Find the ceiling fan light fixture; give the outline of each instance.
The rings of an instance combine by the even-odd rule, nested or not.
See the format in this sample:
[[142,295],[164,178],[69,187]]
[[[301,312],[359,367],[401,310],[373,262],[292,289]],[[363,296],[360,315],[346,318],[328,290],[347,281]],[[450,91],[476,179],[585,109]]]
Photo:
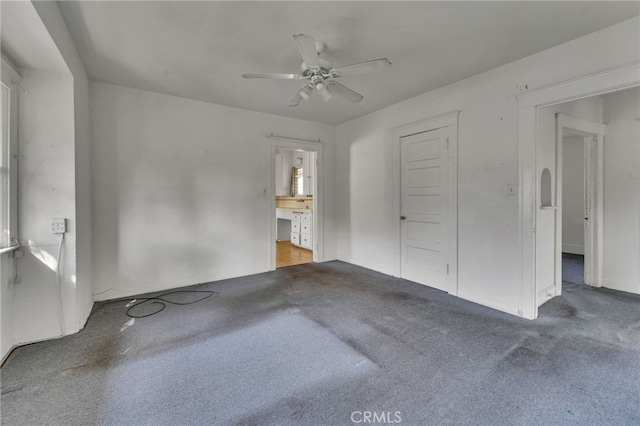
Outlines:
[[306,100],[308,100],[313,91],[312,87],[309,85],[307,85],[299,92],[301,97]]
[[322,76],[318,75],[313,75],[311,78],[311,85],[313,89],[316,93],[320,93],[324,90],[326,85]]
[[333,96],[333,94],[329,88],[328,85],[321,93],[324,102],[325,102],[329,101]]

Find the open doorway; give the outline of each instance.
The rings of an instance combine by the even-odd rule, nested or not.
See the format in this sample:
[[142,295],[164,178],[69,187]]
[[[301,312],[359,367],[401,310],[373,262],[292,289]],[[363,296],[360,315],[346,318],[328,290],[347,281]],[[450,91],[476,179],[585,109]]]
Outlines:
[[276,247],[275,254],[275,264],[276,268],[313,262],[314,258],[314,199],[316,175],[316,153],[311,151],[279,148],[275,150],[275,174],[274,178],[275,184]]
[[584,223],[587,219],[586,215],[585,156],[584,141],[583,137],[564,132],[562,136],[563,161],[562,168],[562,219],[562,279],[563,287],[569,285],[584,285],[584,259],[585,251],[584,247],[586,227]]
[[[595,286],[601,286],[602,256],[603,153],[604,134],[606,126],[602,124],[602,97],[592,97],[544,108],[539,111],[539,130],[542,137],[538,142],[537,158],[540,175],[539,205],[536,216],[537,225],[536,246],[538,262],[536,267],[537,283],[536,289],[538,306],[553,297],[561,294],[564,277],[564,263],[571,264],[565,272],[574,272],[570,280]],[[580,264],[584,265],[582,278],[575,275]]]
[[594,287],[601,287],[633,293],[640,293],[638,260],[638,238],[640,227],[638,216],[639,202],[636,170],[640,167],[638,138],[640,134],[639,119],[640,89],[632,88],[541,108],[538,112],[538,133],[536,158],[539,183],[536,214],[536,299],[538,306],[572,286],[585,284]]
[[[589,121],[562,114],[556,114],[559,174],[559,215],[560,229],[557,236],[557,247],[560,266],[558,281],[563,282],[566,275],[572,271],[576,273],[566,277],[569,283],[580,279],[577,274],[579,267],[572,264],[580,260],[579,256],[583,255],[582,282],[598,288],[602,285],[603,235],[604,172],[603,167],[605,126],[602,122],[603,102],[602,97],[595,97],[592,102],[598,106],[597,122]],[[566,258],[567,272],[563,273],[563,264]]]
[[603,201],[603,142],[605,126],[599,123],[590,122],[561,114],[557,114],[558,172],[560,229],[558,230],[560,262],[559,281],[564,285],[576,285],[587,284],[598,287],[602,285]]
[[[270,207],[267,216],[269,223],[269,256],[270,270],[276,270],[278,230],[279,221],[281,226],[280,231],[281,238],[287,234],[287,224],[292,228],[288,233],[290,242],[293,236],[293,240],[305,244],[306,255],[311,254],[313,262],[322,262],[324,258],[324,214],[323,160],[324,145],[321,140],[306,140],[272,135],[267,136],[271,143],[269,160],[270,168],[270,173],[268,177],[271,183],[268,193],[271,199]],[[285,188],[280,193],[275,189],[280,186],[287,187],[291,191],[292,178],[291,173],[301,153],[302,153],[302,182],[294,179],[294,186],[302,187],[302,194],[291,196],[291,192],[287,193]],[[284,161],[288,158],[284,154],[279,161],[276,152],[282,153],[288,151],[291,156],[291,164],[286,165]],[[299,215],[301,232],[295,232],[294,224],[298,221],[297,213],[306,213]],[[308,171],[305,175],[305,156]],[[285,195],[276,195],[284,192]]]
[[602,113],[603,123],[607,123],[607,142],[602,156],[605,188],[601,193],[605,199],[603,218],[603,261],[601,286],[640,294],[640,269],[637,262],[639,249],[638,188],[634,173],[640,169],[638,150],[638,95],[640,64],[634,63],[535,90],[518,97],[519,111],[519,162],[520,178],[519,213],[520,267],[521,279],[519,316],[531,319],[537,318],[539,305],[561,293],[561,285],[557,285],[557,273],[562,271],[555,254],[562,249],[556,245],[557,217],[555,201],[557,160],[556,151],[556,125],[553,111],[548,115],[549,107],[566,105],[562,103],[598,97],[604,98]]

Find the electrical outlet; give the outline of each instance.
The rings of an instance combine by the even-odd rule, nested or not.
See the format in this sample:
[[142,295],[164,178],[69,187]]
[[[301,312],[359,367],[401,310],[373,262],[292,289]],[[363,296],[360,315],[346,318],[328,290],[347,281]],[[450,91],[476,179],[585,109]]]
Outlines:
[[51,221],[51,232],[55,234],[62,234],[66,233],[66,219],[64,218],[52,218]]

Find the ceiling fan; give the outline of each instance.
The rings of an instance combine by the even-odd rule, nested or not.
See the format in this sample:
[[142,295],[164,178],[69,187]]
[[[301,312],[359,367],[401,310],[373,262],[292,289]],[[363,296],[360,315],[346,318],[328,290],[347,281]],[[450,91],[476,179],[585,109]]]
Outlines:
[[309,80],[285,105],[291,107],[297,106],[302,99],[308,99],[313,92],[320,94],[325,102],[331,99],[335,94],[353,103],[360,102],[363,96],[334,80],[344,76],[350,76],[371,73],[388,69],[391,65],[390,61],[384,58],[358,63],[337,68],[333,68],[329,62],[319,56],[324,48],[324,44],[315,40],[312,36],[301,34],[293,36],[302,57],[301,73],[297,74],[271,73],[244,73],[243,78],[260,78],[294,80]]

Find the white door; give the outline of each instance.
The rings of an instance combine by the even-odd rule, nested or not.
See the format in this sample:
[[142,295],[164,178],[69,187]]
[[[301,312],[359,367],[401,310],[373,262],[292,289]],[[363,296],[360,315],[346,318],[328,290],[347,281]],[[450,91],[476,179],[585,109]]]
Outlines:
[[448,127],[437,129],[400,138],[401,162],[401,277],[415,282],[446,291],[448,290],[448,249],[447,245],[448,205],[448,192],[447,147]]

